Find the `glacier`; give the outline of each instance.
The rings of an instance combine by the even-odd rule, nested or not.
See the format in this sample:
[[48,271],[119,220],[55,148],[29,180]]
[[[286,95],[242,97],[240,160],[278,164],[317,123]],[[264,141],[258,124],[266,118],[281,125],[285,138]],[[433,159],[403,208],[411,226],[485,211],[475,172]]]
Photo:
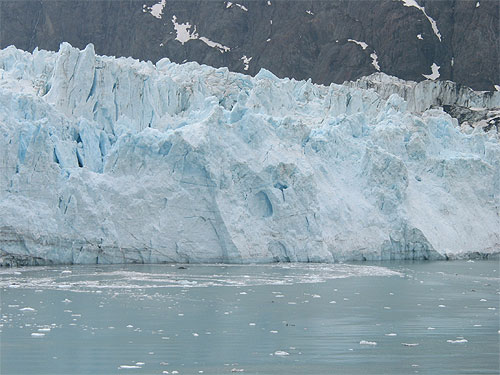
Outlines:
[[0,51],[0,265],[202,262],[250,263],[279,262],[333,262],[357,260],[442,259],[465,257],[497,257],[500,252],[500,148],[498,131],[474,127],[463,128],[439,106],[445,102],[492,111],[500,106],[500,93],[480,93],[458,88],[446,82],[409,83],[381,73],[342,85],[321,86],[311,82],[280,79],[263,69],[254,77],[192,63],[178,65],[165,58],[155,63],[96,55],[91,44],[81,51],[64,42],[57,53],[36,49],[31,54],[11,46]]

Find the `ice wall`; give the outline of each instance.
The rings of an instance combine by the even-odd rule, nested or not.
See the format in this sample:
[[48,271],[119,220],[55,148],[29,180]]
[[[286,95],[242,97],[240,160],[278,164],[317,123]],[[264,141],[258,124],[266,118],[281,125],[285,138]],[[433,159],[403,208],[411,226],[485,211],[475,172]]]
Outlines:
[[[0,51],[0,264],[163,262],[322,262],[369,259],[437,259],[467,255],[489,256],[500,253],[500,148],[497,132],[477,130],[468,135],[459,131],[456,120],[437,108],[418,114],[399,96],[343,85],[321,86],[306,82],[278,78],[263,69],[255,78],[193,63],[177,65],[164,58],[155,65],[130,59],[96,56],[92,44],[80,51],[63,42],[58,53],[35,50],[32,54],[10,47]],[[428,100],[426,96],[414,98],[416,102]],[[497,93],[490,99],[500,102]]]

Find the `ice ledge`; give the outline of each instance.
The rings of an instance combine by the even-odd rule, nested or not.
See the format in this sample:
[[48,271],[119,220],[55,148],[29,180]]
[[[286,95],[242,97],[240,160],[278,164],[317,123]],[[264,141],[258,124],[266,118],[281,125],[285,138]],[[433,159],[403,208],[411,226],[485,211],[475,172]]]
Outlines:
[[96,55],[91,44],[81,52],[65,42],[58,53],[36,50],[31,54],[10,47],[0,51],[0,255],[4,264],[33,264],[203,262],[251,263],[260,262],[329,262],[353,260],[444,259],[479,253],[489,257],[499,253],[500,233],[500,147],[496,132],[478,129],[461,133],[457,121],[437,107],[418,112],[415,103],[432,103],[440,95],[478,112],[496,107],[499,96],[458,90],[446,83],[432,82],[421,86],[382,75],[373,76],[371,83],[322,86],[306,81],[280,79],[263,69],[255,78],[193,63],[178,65],[164,59],[156,64]]

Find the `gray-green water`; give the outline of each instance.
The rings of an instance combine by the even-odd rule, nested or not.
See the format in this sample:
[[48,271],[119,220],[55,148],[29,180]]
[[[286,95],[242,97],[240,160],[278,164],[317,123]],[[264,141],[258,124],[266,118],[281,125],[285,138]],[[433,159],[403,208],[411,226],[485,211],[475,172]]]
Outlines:
[[250,374],[499,374],[499,262],[474,262],[456,261],[426,263],[382,263],[378,265],[254,265],[248,266],[186,265],[187,270],[168,265],[100,266],[11,269],[0,269],[1,314],[0,325],[0,374],[229,374],[243,371]]

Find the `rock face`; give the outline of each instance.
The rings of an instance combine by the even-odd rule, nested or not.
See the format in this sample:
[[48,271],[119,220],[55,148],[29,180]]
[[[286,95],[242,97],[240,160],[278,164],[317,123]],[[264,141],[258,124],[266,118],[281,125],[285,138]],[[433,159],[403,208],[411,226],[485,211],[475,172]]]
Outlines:
[[81,49],[92,42],[100,54],[132,57],[155,62],[166,56],[175,62],[192,61],[254,75],[263,67],[280,77],[291,77],[326,84],[354,80],[378,71],[407,80],[420,81],[426,78],[449,80],[464,84],[477,90],[495,90],[495,85],[500,85],[499,57],[499,2],[495,0],[444,0],[440,1],[420,0],[342,0],[314,1],[266,0],[232,2],[226,1],[118,0],[2,0],[0,4],[0,48],[12,44],[30,52],[36,47],[57,51],[60,43],[66,41]]
[[[25,264],[156,262],[325,262],[359,259],[437,259],[475,254],[487,257],[500,253],[500,146],[497,132],[470,128],[468,134],[460,131],[455,120],[440,109],[429,109],[417,114],[414,103],[432,103],[432,92],[448,92],[448,83],[417,84],[378,74],[355,84],[322,86],[306,81],[280,79],[265,69],[252,77],[191,63],[178,65],[164,58],[155,65],[127,58],[97,57],[91,44],[81,51],[63,43],[58,53],[38,50],[32,54],[10,47],[0,51],[0,264]],[[449,101],[486,108],[500,106],[500,93],[485,95],[467,89],[448,96]],[[374,89],[359,88],[371,81]],[[407,102],[392,90],[413,99]]]

